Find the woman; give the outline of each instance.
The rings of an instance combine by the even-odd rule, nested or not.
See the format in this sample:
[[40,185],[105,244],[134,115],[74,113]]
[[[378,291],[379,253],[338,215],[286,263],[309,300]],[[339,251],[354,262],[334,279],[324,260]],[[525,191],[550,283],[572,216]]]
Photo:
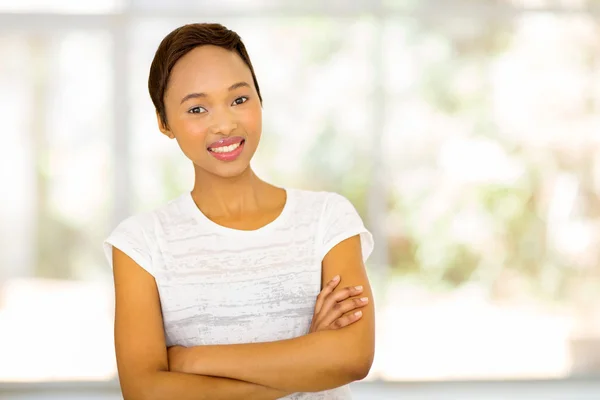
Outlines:
[[371,365],[374,351],[374,311],[364,263],[374,244],[352,204],[339,194],[276,187],[260,179],[249,165],[261,137],[262,99],[254,71],[244,45],[237,34],[218,24],[192,24],[175,29],[161,43],[150,68],[149,89],[161,133],[176,141],[195,168],[194,189],[152,211],[125,219],[111,234],[103,245],[113,268],[116,295],[115,342],[120,383],[125,400],[150,399],[351,399],[348,383],[366,377]]

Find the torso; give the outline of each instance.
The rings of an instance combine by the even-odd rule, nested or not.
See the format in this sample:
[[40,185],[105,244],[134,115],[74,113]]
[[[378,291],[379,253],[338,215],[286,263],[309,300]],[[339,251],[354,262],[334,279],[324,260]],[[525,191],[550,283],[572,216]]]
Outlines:
[[[187,346],[264,342],[294,338],[308,333],[316,299],[321,287],[321,264],[316,247],[321,211],[325,196],[321,193],[288,189],[285,207],[278,209],[274,208],[272,222],[257,230],[238,230],[215,223],[198,210],[189,192],[155,212],[154,232],[157,245],[152,255],[152,266],[160,296],[167,346],[178,345]],[[288,399],[350,399],[349,388],[344,387],[320,393],[300,393],[289,396]]]

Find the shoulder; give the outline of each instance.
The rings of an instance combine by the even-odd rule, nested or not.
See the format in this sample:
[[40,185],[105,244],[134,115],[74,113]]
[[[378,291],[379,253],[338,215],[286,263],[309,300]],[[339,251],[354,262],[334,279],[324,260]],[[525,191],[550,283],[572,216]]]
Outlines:
[[358,211],[352,201],[345,196],[339,193],[331,191],[315,191],[294,189],[296,205],[296,209],[298,213],[306,216],[310,215],[311,219],[318,221],[321,230],[333,225],[347,224],[358,225],[362,225],[362,220]]
[[117,224],[104,241],[104,247],[107,252],[111,251],[110,246],[122,248],[132,248],[139,252],[149,252],[157,240],[157,236],[171,225],[177,223],[184,218],[186,214],[185,203],[185,194],[178,197],[150,210],[137,213],[127,217]]
[[292,189],[297,199],[297,202],[300,207],[305,210],[316,210],[323,213],[326,209],[344,204],[347,205],[351,203],[346,197],[336,192],[330,191],[320,191],[300,189]]
[[374,244],[372,235],[365,225],[356,207],[350,199],[344,195],[331,191],[320,191],[316,192],[306,191],[301,191],[307,202],[311,202],[315,205],[314,209],[318,211],[318,225],[317,242],[320,246],[319,253],[321,259],[336,245],[342,241],[356,235],[360,236],[363,255],[363,260],[366,261],[372,251]]
[[122,230],[135,231],[146,234],[150,234],[160,225],[172,223],[177,221],[186,215],[185,193],[171,200],[152,209],[133,214],[122,220],[117,226],[113,232]]
[[186,211],[185,195],[182,195],[166,203],[148,211],[137,213],[126,218],[117,225],[103,242],[103,250],[109,264],[112,268],[112,251],[113,247],[117,248],[126,254],[140,266],[152,275],[154,275],[153,261],[152,256],[159,240],[161,233],[169,229],[170,224],[177,223],[184,218]]

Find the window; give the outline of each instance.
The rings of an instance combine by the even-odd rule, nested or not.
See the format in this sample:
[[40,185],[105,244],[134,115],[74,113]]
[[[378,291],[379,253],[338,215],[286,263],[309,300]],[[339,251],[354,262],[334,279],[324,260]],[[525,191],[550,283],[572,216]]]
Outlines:
[[600,99],[598,22],[588,15],[561,15],[539,12],[511,18],[467,18],[459,14],[427,19],[388,19],[384,36],[387,109],[384,139],[386,174],[391,198],[387,221],[390,260],[389,319],[382,320],[379,358],[385,378],[407,380],[551,378],[598,372],[600,329],[598,294],[599,227],[598,118]]
[[[110,102],[111,77],[109,36],[104,32],[70,31],[51,35],[0,35],[0,56],[4,61],[0,74],[0,117],[3,121],[4,145],[0,148],[3,192],[2,198],[0,234],[2,243],[1,259],[0,325],[11,327],[0,331],[0,343],[3,362],[0,367],[0,380],[42,380],[107,377],[112,376],[114,367],[110,322],[112,318],[110,282],[98,245],[109,226],[109,210],[112,194],[107,184],[110,180],[111,164],[110,133],[111,129]],[[34,367],[22,354],[25,348],[38,356]]]
[[[133,0],[126,5],[116,0],[89,2],[37,2],[29,0],[1,4],[0,20],[19,20],[0,30],[0,109],[4,138],[0,151],[0,185],[4,188],[0,213],[0,249],[0,325],[12,328],[0,330],[1,381],[104,380],[116,377],[112,338],[112,278],[101,249],[102,241],[120,217],[152,208],[192,188],[192,168],[175,143],[160,134],[146,86],[149,66],[159,41],[172,29],[184,23],[211,20],[224,24],[241,34],[251,55],[264,98],[263,137],[254,161],[256,172],[276,184],[318,190],[334,190],[351,198],[379,243],[368,267],[375,288],[378,311],[378,350],[369,380],[423,380],[556,378],[600,374],[599,268],[600,254],[600,154],[597,130],[600,108],[600,42],[597,1],[419,1],[295,2],[234,0],[211,2]],[[40,356],[36,366],[20,362],[20,343]],[[90,27],[69,25],[78,17],[62,18],[69,13],[93,22]]]

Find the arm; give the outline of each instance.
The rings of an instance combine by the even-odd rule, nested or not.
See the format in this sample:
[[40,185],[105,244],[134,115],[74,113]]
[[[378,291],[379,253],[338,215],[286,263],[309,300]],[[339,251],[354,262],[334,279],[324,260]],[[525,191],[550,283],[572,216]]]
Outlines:
[[158,292],[154,278],[120,250],[113,248],[113,256],[115,291],[116,302],[115,307],[115,345],[119,377],[124,400],[166,400],[243,399],[274,400],[289,394],[285,392],[252,383],[218,377],[200,376],[169,371],[168,361]]
[[[364,378],[370,370],[374,353],[374,310],[372,301],[363,310],[363,318],[343,329],[319,331],[293,339],[264,343],[225,345],[199,346],[184,350],[186,354],[182,358],[181,369],[187,372],[242,380],[290,392],[306,392],[327,390]],[[355,236],[337,244],[323,259],[323,281],[331,280],[337,273],[347,282],[363,286],[364,296],[373,299],[363,262],[359,237]]]

